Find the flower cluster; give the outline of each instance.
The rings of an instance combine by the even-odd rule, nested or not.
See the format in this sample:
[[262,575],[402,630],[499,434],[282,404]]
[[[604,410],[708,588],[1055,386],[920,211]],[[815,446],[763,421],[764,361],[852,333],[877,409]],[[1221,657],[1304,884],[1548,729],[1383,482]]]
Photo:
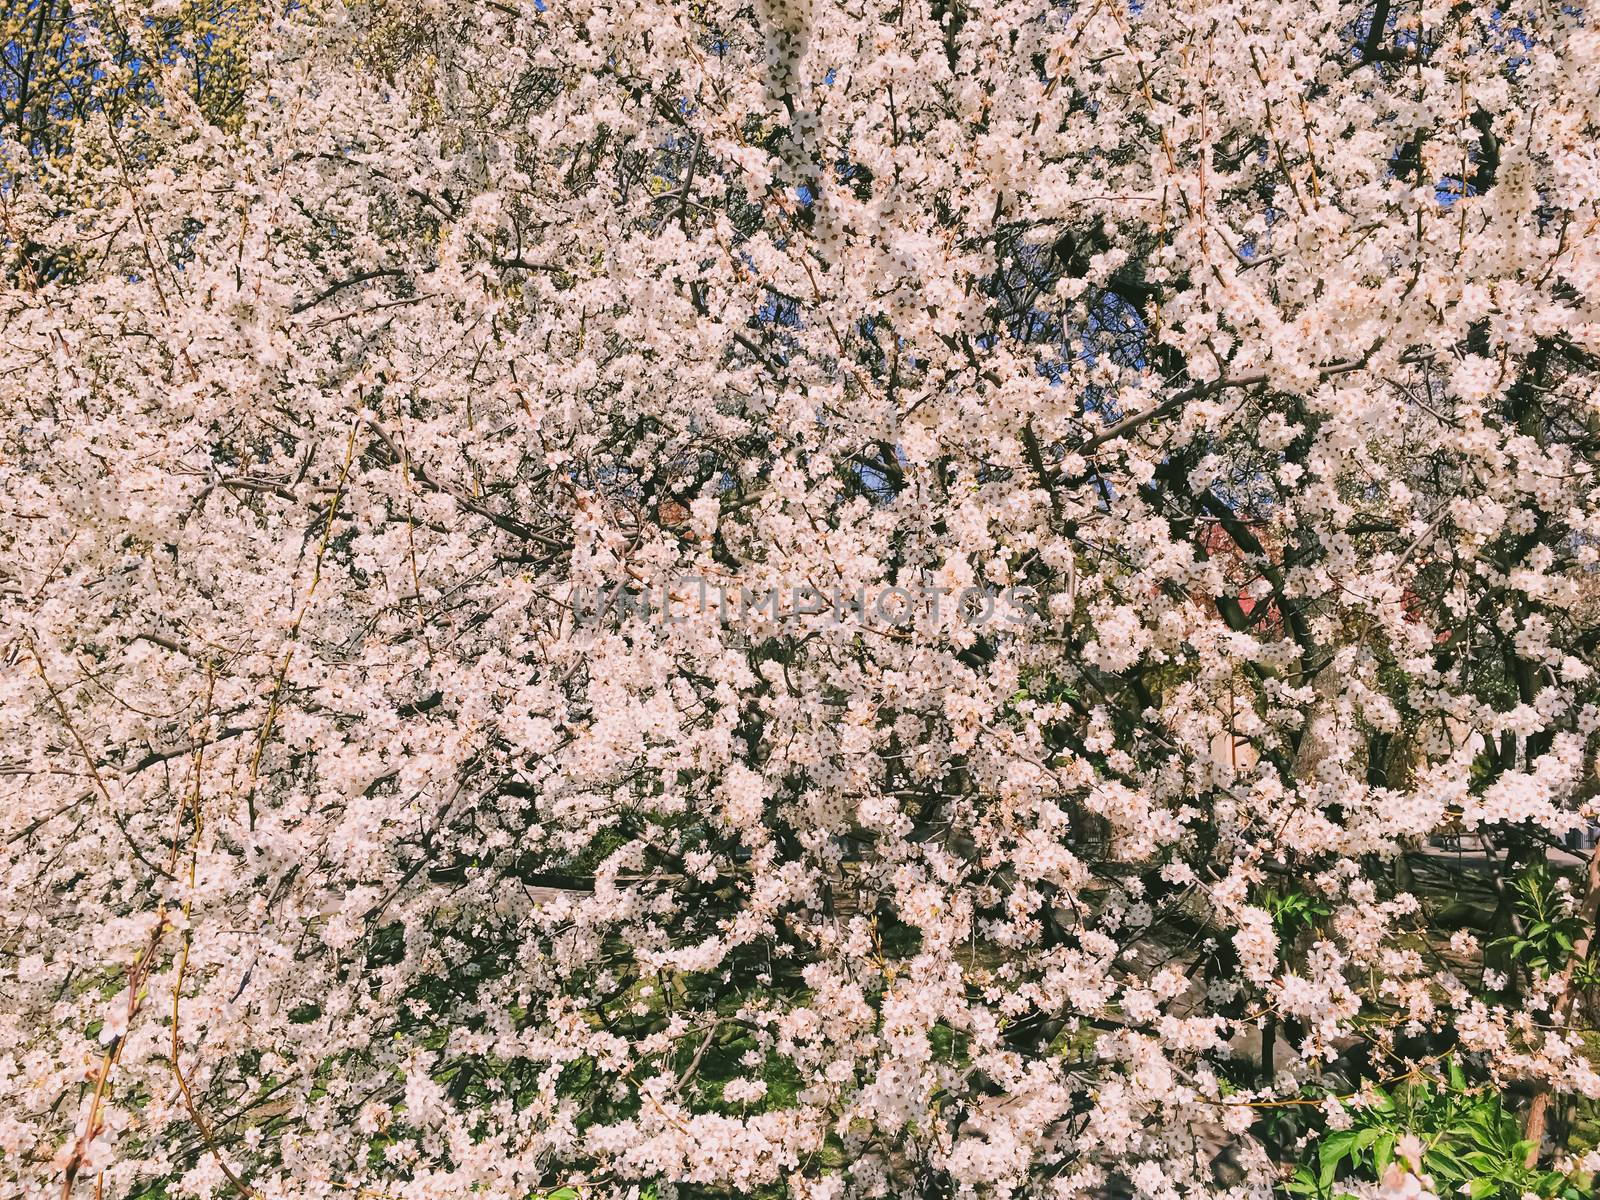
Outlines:
[[[1476,1085],[1529,1096],[1528,1139],[1546,1164],[1549,1104],[1600,1090],[1578,1034],[1574,947],[1529,950],[1509,881],[1547,859],[1571,867],[1595,818],[1600,700],[1600,36],[1583,8],[1518,1],[1040,1],[343,0],[287,5],[25,0],[9,15],[0,210],[0,1178],[20,1197],[523,1199],[569,1187],[595,1197],[1266,1197],[1365,1084],[1466,1060]],[[663,580],[713,580],[724,596],[1027,595],[1026,620],[837,620],[791,605],[588,608]],[[1600,893],[1595,867],[1552,902],[1587,949]],[[1366,1182],[1384,1198],[1431,1194],[1411,1159]]]

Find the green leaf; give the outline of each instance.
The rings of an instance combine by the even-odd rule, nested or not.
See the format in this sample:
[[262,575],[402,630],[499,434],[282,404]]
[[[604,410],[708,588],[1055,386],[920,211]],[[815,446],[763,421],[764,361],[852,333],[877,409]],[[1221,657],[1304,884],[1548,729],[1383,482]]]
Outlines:
[[1292,1195],[1313,1197],[1321,1194],[1322,1190],[1308,1170],[1303,1166],[1297,1168],[1291,1179],[1283,1185],[1286,1192]]
[[1384,1131],[1374,1144],[1373,1150],[1375,1174],[1381,1177],[1393,1160],[1396,1137],[1395,1133],[1391,1131]]
[[1424,1153],[1424,1164],[1426,1172],[1454,1179],[1471,1179],[1475,1174],[1454,1151],[1444,1146],[1435,1146]]
[[1323,1140],[1318,1151],[1321,1170],[1319,1178],[1320,1185],[1325,1188],[1331,1185],[1340,1163],[1354,1148],[1357,1135],[1354,1131],[1342,1131],[1330,1135]]

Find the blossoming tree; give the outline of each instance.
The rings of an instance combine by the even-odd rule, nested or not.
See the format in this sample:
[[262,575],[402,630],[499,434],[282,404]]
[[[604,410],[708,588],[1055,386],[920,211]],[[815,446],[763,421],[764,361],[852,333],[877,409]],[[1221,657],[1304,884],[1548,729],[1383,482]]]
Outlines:
[[838,1197],[1588,1195],[1584,1104],[1600,1098],[1590,991],[1600,865],[1586,853],[1600,715],[1600,38],[1588,7],[1517,0],[765,0],[92,1],[16,0],[7,11],[0,365],[0,881],[0,1170],[12,1195],[137,1197]]

